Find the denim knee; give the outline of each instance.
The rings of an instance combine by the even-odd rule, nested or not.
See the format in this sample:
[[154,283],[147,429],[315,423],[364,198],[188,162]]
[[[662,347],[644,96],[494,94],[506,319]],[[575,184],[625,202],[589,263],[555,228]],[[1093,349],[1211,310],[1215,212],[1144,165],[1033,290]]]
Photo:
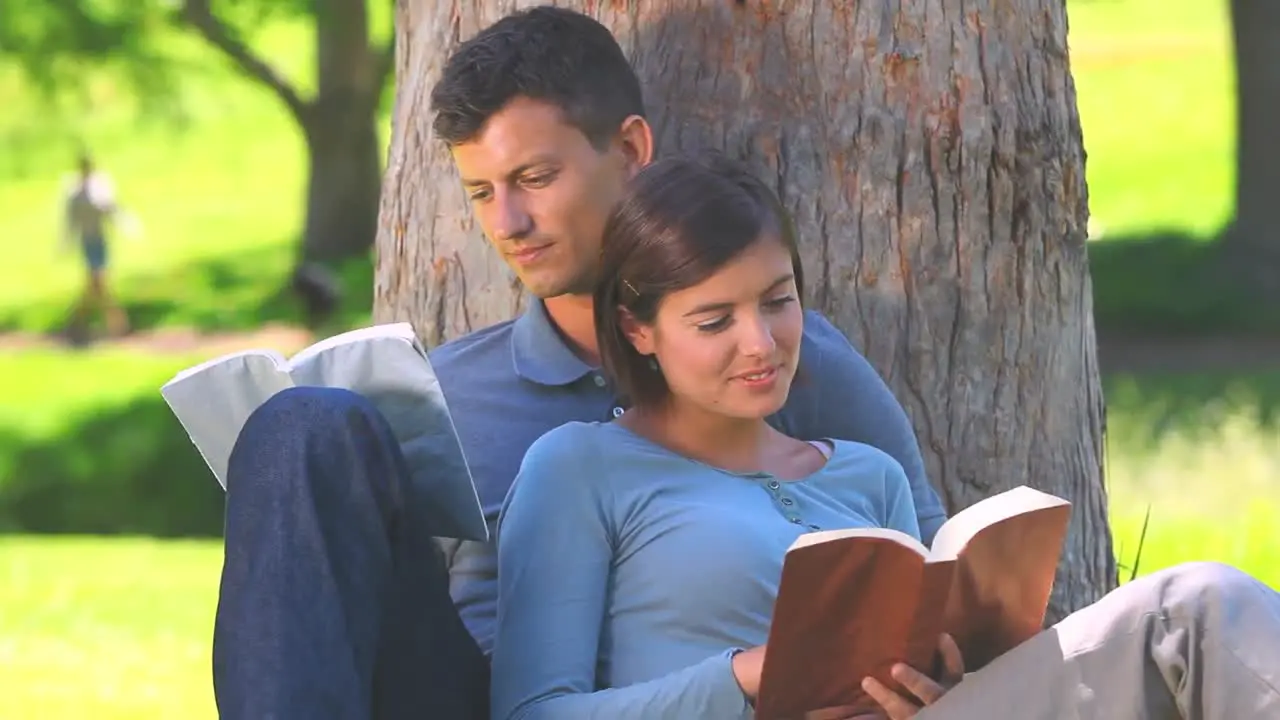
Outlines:
[[374,406],[364,397],[347,389],[322,387],[296,387],[284,390],[273,396],[251,414],[236,441],[229,463],[228,492],[236,492],[231,486],[240,485],[238,492],[269,493],[290,492],[289,488],[300,482],[310,484],[337,478],[335,470],[363,459],[358,456],[390,437],[389,430]]

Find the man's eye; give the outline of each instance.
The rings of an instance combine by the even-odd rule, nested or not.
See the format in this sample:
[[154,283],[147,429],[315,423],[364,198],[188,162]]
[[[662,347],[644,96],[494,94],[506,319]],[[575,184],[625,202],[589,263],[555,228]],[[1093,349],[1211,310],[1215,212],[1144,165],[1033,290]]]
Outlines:
[[489,190],[482,189],[480,190],[475,190],[468,195],[471,202],[478,202],[486,200],[490,197],[491,194]]
[[550,173],[527,177],[521,183],[527,187],[534,188],[546,187],[554,178],[554,174]]

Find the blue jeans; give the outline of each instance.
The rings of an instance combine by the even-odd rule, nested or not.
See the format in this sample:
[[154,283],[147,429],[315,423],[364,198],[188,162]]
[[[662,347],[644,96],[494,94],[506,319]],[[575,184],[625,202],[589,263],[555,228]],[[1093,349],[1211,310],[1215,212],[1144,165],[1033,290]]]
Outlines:
[[409,485],[405,461],[385,419],[361,396],[338,389],[296,388],[278,394],[253,413],[243,429],[229,460],[224,562],[213,640],[213,676],[216,701],[222,719],[391,720],[414,718],[486,720],[488,712],[488,663],[457,615],[450,596],[447,568],[429,527],[406,513]]

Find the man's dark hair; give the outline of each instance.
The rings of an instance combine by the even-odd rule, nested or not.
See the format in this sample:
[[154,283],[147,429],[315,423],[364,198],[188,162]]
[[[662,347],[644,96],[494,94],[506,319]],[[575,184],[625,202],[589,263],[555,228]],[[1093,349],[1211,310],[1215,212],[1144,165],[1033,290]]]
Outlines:
[[639,81],[612,33],[600,23],[581,13],[551,6],[541,6],[509,14],[465,42],[450,56],[431,94],[431,108],[434,114],[433,128],[437,136],[452,146],[473,139],[492,115],[517,96],[554,103],[564,114],[564,120],[584,133],[593,146],[603,149],[629,115],[645,115]]
[[781,243],[790,254],[799,301],[804,293],[803,271],[792,221],[774,192],[743,166],[719,154],[707,152],[696,158],[671,157],[657,161],[639,171],[605,224],[600,282],[594,296],[594,317],[603,370],[623,399],[637,406],[658,404],[670,392],[662,373],[634,348],[622,329],[619,308],[627,310],[639,323],[652,323],[664,296],[700,283],[762,238],[771,238]]

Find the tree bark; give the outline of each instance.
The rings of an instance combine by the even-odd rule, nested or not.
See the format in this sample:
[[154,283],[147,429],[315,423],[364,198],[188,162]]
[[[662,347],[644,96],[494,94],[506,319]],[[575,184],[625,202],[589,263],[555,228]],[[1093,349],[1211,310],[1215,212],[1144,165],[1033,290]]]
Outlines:
[[[1051,620],[1095,600],[1117,582],[1102,472],[1103,414],[1086,247],[1087,196],[1081,133],[1066,44],[1067,23],[1062,0],[967,0],[962,3],[849,2],[834,0],[781,4],[759,0],[634,0],[626,2],[562,2],[599,18],[626,47],[642,79],[660,150],[673,153],[712,145],[749,162],[776,187],[797,222],[809,284],[808,302],[828,315],[883,373],[913,419],[933,482],[952,513],[992,494],[1025,483],[1062,495],[1075,503],[1071,531],[1051,604]],[[510,317],[520,308],[520,288],[474,226],[447,152],[431,134],[427,98],[447,53],[516,3],[402,0],[397,13],[397,102],[379,229],[375,319],[411,321],[429,345]]]
[[1254,280],[1273,287],[1280,284],[1280,205],[1275,201],[1280,189],[1280,137],[1275,133],[1280,126],[1280,44],[1274,40],[1280,31],[1280,3],[1257,0],[1234,0],[1230,3],[1234,38],[1237,89],[1237,166],[1235,219],[1224,237],[1234,269],[1246,269]]

